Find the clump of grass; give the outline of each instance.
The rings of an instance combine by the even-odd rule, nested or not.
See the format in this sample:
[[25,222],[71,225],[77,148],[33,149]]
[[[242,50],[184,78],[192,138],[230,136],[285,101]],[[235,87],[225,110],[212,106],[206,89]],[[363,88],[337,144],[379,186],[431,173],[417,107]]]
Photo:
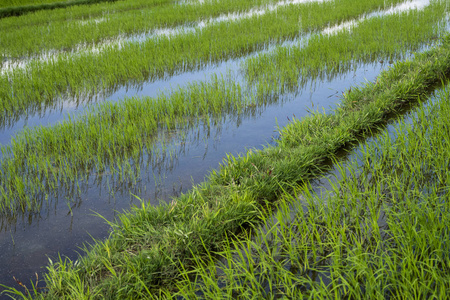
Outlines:
[[[79,298],[96,295],[106,298],[127,297],[131,298],[161,296],[167,295],[176,280],[183,280],[191,270],[202,270],[200,259],[227,248],[227,237],[242,234],[249,226],[259,224],[265,217],[264,207],[270,207],[285,194],[293,192],[296,185],[305,182],[329,169],[330,161],[337,157],[337,152],[347,145],[354,143],[376,126],[389,118],[391,112],[399,110],[407,102],[426,95],[431,84],[440,82],[449,71],[450,59],[450,37],[446,37],[442,45],[424,54],[417,54],[412,61],[397,64],[379,75],[379,80],[396,79],[383,88],[371,83],[360,89],[360,93],[352,93],[347,96],[351,101],[336,110],[334,115],[316,114],[301,120],[296,120],[282,130],[278,145],[261,151],[252,151],[240,157],[228,157],[221,169],[211,173],[209,180],[176,199],[172,203],[150,208],[144,204],[121,216],[119,223],[110,223],[114,231],[106,241],[97,241],[76,263],[65,260],[50,265],[45,279],[48,291],[44,294],[35,294],[39,298],[75,297]],[[344,279],[356,286],[360,278],[377,279],[377,273],[370,273],[367,267],[368,277],[355,271],[353,277],[346,277],[340,273],[340,262],[334,270],[325,259],[340,260],[347,244],[352,244],[350,259],[360,259],[358,263],[374,264],[376,260],[365,260],[365,246],[370,245],[371,249],[380,249],[371,237],[378,236],[377,230],[369,235],[364,234],[375,227],[377,198],[373,197],[366,203],[375,203],[367,215],[370,222],[368,226],[361,222],[359,216],[365,209],[358,209],[359,201],[346,197],[350,202],[337,201],[317,211],[313,205],[308,205],[314,226],[303,236],[301,230],[299,243],[289,246],[302,255],[291,258],[294,264],[291,273],[300,274],[311,271],[316,275],[325,270],[332,275],[331,280],[337,285],[331,292],[335,295],[356,293],[348,289]],[[251,295],[262,290],[265,274],[277,278],[270,271],[274,260],[265,256],[265,263],[256,267],[249,263],[244,277],[235,277],[237,282],[249,280],[254,289],[249,292],[237,289],[237,295],[242,292]],[[322,281],[301,277],[300,283],[270,288],[298,292],[302,286],[328,286]],[[312,296],[329,295],[329,291],[323,288],[311,293]],[[190,296],[191,291],[183,286],[179,286],[180,291]],[[294,278],[280,267],[284,279]],[[308,225],[307,218],[298,218],[300,225]],[[285,225],[291,229],[287,241],[291,241],[290,234],[296,233],[295,227]],[[262,270],[259,277],[253,275],[261,266]],[[356,101],[362,104],[357,107],[349,106]],[[11,293],[21,294],[17,290],[7,289]],[[324,211],[329,212],[329,217],[324,218]],[[360,97],[371,95],[369,99]],[[184,281],[189,286],[197,287]],[[227,290],[232,295],[234,290]]]
[[309,187],[300,188],[296,195],[285,194],[273,216],[269,212],[262,220],[263,226],[245,240],[227,239],[226,249],[217,252],[207,251],[207,255],[195,258],[195,268],[191,270],[181,269],[185,279],[177,284],[179,291],[174,297],[215,299],[236,298],[246,299],[254,297],[270,298],[285,297],[292,299],[319,298],[358,298],[371,299],[410,298],[426,298],[445,299],[450,285],[450,237],[448,225],[450,221],[448,155],[450,144],[450,129],[447,118],[450,112],[450,85],[436,95],[438,100],[414,113],[411,122],[400,121],[395,127],[393,135],[385,131],[377,140],[362,145],[358,156],[349,163],[337,163],[336,167],[340,180],[330,182],[331,186],[324,194],[313,193]]
[[[59,50],[65,51],[75,49],[80,45],[95,44],[104,40],[109,40],[134,34],[143,34],[155,29],[170,28],[183,25],[188,26],[202,20],[206,22],[211,18],[221,15],[231,14],[260,7],[263,8],[267,5],[277,2],[276,0],[242,1],[236,0],[206,1],[188,4],[166,0],[133,0],[133,1],[98,4],[90,7],[73,7],[61,10],[36,13],[22,18],[0,20],[1,37],[5,39],[5,45],[0,46],[1,52],[5,52],[12,56],[33,56],[44,51]],[[106,17],[109,26],[104,26],[95,21]],[[28,39],[21,44],[14,40],[14,36]],[[40,40],[32,35],[33,30],[41,33]],[[2,32],[9,29],[13,32]],[[65,31],[68,36],[64,36]]]
[[247,104],[265,105],[264,101],[257,102],[250,96],[246,96],[239,85],[231,82],[224,78],[213,76],[208,83],[194,83],[185,88],[174,91],[168,96],[163,94],[156,98],[130,98],[118,103],[105,103],[77,120],[72,120],[70,115],[66,121],[52,127],[39,127],[32,130],[25,130],[11,140],[11,146],[1,147],[2,156],[0,178],[0,212],[5,215],[14,215],[30,211],[39,212],[46,203],[47,196],[62,186],[77,186],[79,182],[87,181],[92,172],[100,174],[108,170],[119,177],[118,181],[135,182],[140,173],[140,168],[157,159],[158,155],[166,150],[162,141],[162,149],[155,149],[154,145],[161,132],[178,130],[181,137],[184,130],[201,125],[210,126],[210,122],[220,121],[223,116],[230,114],[239,115],[255,109]]

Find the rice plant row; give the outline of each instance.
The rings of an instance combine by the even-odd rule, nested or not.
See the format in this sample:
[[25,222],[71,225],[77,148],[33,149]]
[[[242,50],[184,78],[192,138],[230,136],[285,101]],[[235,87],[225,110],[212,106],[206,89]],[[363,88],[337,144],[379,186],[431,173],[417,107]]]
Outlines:
[[[0,37],[3,42],[0,47],[0,53],[5,56],[12,57],[34,56],[43,52],[48,52],[56,50],[64,51],[98,43],[103,41],[125,36],[146,33],[152,30],[164,27],[171,28],[182,25],[186,25],[223,14],[243,11],[275,2],[275,0],[241,1],[236,0],[214,1],[189,5],[182,5],[166,0],[157,0],[147,1],[139,0],[132,3],[122,3],[102,4],[86,7],[80,6],[56,11],[42,12],[20,18],[14,18],[0,20]],[[102,22],[94,22],[99,19]]]
[[119,103],[107,103],[76,120],[69,119],[53,127],[40,127],[36,129],[23,131],[11,141],[11,146],[1,148],[3,159],[0,163],[0,198],[0,209],[3,214],[13,215],[18,211],[39,211],[50,191],[68,183],[83,180],[94,170],[101,173],[107,168],[114,171],[127,178],[135,178],[144,150],[150,151],[158,132],[162,130],[177,130],[198,125],[201,119],[220,118],[222,114],[237,114],[247,109],[252,100],[244,96],[239,85],[225,84],[225,79],[215,77],[208,83],[196,83],[174,92],[169,96],[162,95],[155,99],[149,98],[131,98]]
[[60,2],[64,2],[64,0],[4,0],[0,3],[0,7],[13,7],[29,5],[45,4],[49,3]]
[[7,18],[0,20],[0,27],[3,34],[3,30],[26,27],[27,26],[42,26],[46,24],[49,25],[49,21],[58,22],[66,20],[67,22],[85,20],[87,19],[100,17],[104,14],[111,14],[115,12],[120,13],[129,10],[136,10],[136,9],[153,7],[166,4],[171,3],[171,0],[153,0],[149,1],[141,0],[133,0],[132,2],[128,1],[120,1],[109,3],[100,3],[93,5],[88,8],[85,6],[75,6],[62,9],[58,9],[47,11],[40,11],[30,14],[25,17]]
[[[247,59],[242,65],[245,76],[248,82],[255,82],[254,86],[258,95],[270,94],[274,90],[282,92],[295,89],[301,79],[310,77],[322,76],[348,70],[356,63],[366,63],[375,61],[377,57],[384,56],[385,62],[401,59],[405,53],[417,50],[424,45],[424,41],[430,41],[437,38],[441,34],[447,31],[445,22],[436,23],[437,20],[443,20],[448,9],[445,2],[436,1],[422,11],[407,11],[391,16],[381,16],[369,18],[358,23],[356,28],[345,29],[332,34],[326,33],[314,36],[308,40],[307,48],[295,45],[287,46],[278,46],[273,52],[261,54],[256,57]],[[396,28],[395,32],[388,28]]]
[[[300,30],[307,30],[324,27],[330,22],[339,22],[351,16],[355,17],[380,5],[364,0],[360,6],[353,5],[351,10],[338,8],[333,5],[312,3],[308,6],[297,6],[280,8],[275,12],[237,22],[222,22],[194,32],[172,37],[160,37],[140,43],[131,43],[107,48],[99,54],[84,53],[44,62],[32,62],[24,68],[4,73],[0,77],[0,103],[2,123],[7,123],[7,118],[14,118],[28,111],[53,103],[56,98],[69,94],[80,98],[92,96],[119,85],[163,77],[178,72],[195,69],[205,65],[234,57],[239,57],[245,54],[262,48],[268,43],[292,38],[298,35]],[[407,23],[401,27],[409,32],[404,43],[418,44],[434,34],[432,28],[446,11],[444,4],[435,2],[432,7],[420,12],[413,12],[409,15],[390,17],[392,24]],[[312,61],[307,66],[314,68],[318,61]],[[387,37],[394,34],[391,30],[387,30],[392,33],[382,33]],[[298,24],[298,14],[302,17],[303,22]],[[377,43],[371,43],[369,47],[377,47]],[[411,25],[417,21],[418,26]],[[339,53],[331,49],[331,53]],[[367,53],[367,58],[372,55]],[[367,51],[371,49],[361,49]]]
[[16,17],[32,13],[37,11],[59,9],[77,5],[92,5],[97,3],[108,2],[114,2],[118,0],[73,0],[71,1],[65,1],[49,3],[37,4],[32,4],[23,6],[15,7],[10,7],[0,8],[0,18]]

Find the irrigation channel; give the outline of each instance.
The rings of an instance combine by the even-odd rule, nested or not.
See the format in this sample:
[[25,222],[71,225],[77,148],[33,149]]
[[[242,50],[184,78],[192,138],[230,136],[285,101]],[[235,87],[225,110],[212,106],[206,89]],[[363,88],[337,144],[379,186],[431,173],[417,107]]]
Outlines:
[[[48,196],[49,207],[43,207],[39,213],[27,213],[0,218],[0,283],[11,286],[17,286],[15,278],[23,282],[36,279],[35,274],[42,274],[49,258],[56,260],[59,255],[75,260],[78,255],[78,247],[94,238],[101,239],[108,237],[110,228],[103,219],[94,214],[99,214],[112,221],[119,212],[139,203],[135,196],[147,200],[155,206],[161,201],[170,201],[171,197],[179,195],[202,181],[211,169],[218,167],[227,153],[235,155],[244,152],[249,148],[261,149],[277,137],[277,127],[284,127],[293,118],[301,118],[316,110],[330,111],[338,105],[344,91],[374,80],[381,70],[387,69],[396,59],[381,61],[375,58],[373,63],[353,62],[346,68],[337,72],[330,72],[303,81],[299,88],[275,97],[273,101],[261,107],[257,106],[240,115],[227,115],[211,124],[200,120],[199,127],[159,132],[158,137],[165,142],[155,143],[161,150],[147,165],[142,167],[137,180],[124,183],[105,169],[105,174],[93,174],[87,182],[64,186]],[[87,100],[81,99],[66,99],[33,112],[4,121],[0,134],[0,145],[11,145],[11,139],[25,128],[29,129],[40,126],[52,126],[61,122],[84,114],[100,103],[119,102],[126,97],[141,96],[154,96],[164,93],[170,94],[177,85],[183,87],[194,81],[207,80],[214,73],[246,85],[241,69],[244,60],[272,52],[276,44],[239,58],[213,63],[197,71],[179,72],[166,78],[128,86],[119,86],[109,92],[100,94]],[[416,1],[400,7],[396,10],[386,10],[385,15],[428,5],[430,1]],[[322,32],[331,33],[357,25],[362,19],[339,26],[327,28]],[[285,42],[284,46],[302,42],[299,38]],[[363,18],[382,16],[384,12],[375,12]],[[429,44],[421,44],[421,51],[427,48]],[[406,58],[411,54],[405,54],[397,57]]]

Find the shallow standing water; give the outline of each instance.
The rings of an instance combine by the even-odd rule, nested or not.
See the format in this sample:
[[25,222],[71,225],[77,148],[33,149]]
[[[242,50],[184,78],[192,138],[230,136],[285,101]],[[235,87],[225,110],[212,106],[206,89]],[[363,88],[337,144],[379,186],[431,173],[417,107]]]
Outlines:
[[[373,80],[382,68],[388,65],[375,64],[357,67],[352,71],[331,80],[313,80],[295,95],[285,95],[280,103],[271,105],[257,110],[256,114],[239,117],[227,116],[223,122],[208,131],[204,128],[188,131],[186,140],[181,145],[175,137],[171,146],[178,154],[151,168],[144,170],[141,175],[142,181],[135,187],[130,188],[132,193],[154,205],[169,200],[171,196],[187,191],[192,185],[201,182],[210,170],[217,167],[227,153],[236,154],[245,152],[247,148],[261,148],[275,137],[277,125],[284,127],[294,115],[299,118],[308,114],[310,110],[328,110],[337,104],[342,92],[349,87]],[[138,203],[128,188],[119,186],[110,190],[107,182],[92,181],[87,184],[82,193],[71,205],[67,205],[64,192],[60,193],[59,201],[53,199],[51,207],[40,215],[23,216],[17,220],[0,219],[0,263],[2,267],[0,283],[17,287],[12,277],[13,276],[25,283],[35,279],[35,272],[42,274],[49,257],[56,261],[59,252],[65,258],[76,259],[79,246],[93,238],[102,239],[108,236],[109,228],[101,218],[94,216],[94,212],[98,212],[108,220],[113,220],[117,213]],[[171,78],[144,85],[138,89],[120,89],[102,101],[117,101],[125,96],[142,95],[153,96],[178,84],[183,85],[193,80],[202,80],[208,77],[208,73],[225,73],[235,62],[225,62],[202,71],[184,73]],[[0,144],[8,144],[12,136],[24,128],[39,125],[51,125],[62,120],[67,113],[78,114],[90,107],[85,105],[77,105],[67,100],[61,107],[57,107],[50,113],[16,121],[9,129],[4,129],[0,134]]]

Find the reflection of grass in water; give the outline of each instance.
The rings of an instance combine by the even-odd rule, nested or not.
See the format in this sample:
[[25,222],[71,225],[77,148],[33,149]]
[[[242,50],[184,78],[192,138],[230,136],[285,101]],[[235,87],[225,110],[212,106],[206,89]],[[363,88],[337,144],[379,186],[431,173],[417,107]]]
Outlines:
[[[171,130],[166,134],[158,132],[154,143],[151,143],[151,149],[143,148],[137,160],[130,160],[122,164],[122,168],[110,164],[100,172],[94,168],[83,177],[65,181],[60,181],[60,185],[53,187],[46,184],[39,194],[34,195],[34,200],[37,204],[34,211],[17,211],[12,214],[0,216],[0,232],[15,228],[17,222],[30,225],[35,221],[50,213],[60,200],[66,201],[69,208],[79,207],[86,197],[83,197],[89,189],[96,187],[103,191],[103,196],[112,199],[119,197],[127,197],[131,194],[140,194],[147,189],[149,183],[154,182],[155,186],[154,199],[163,199],[181,193],[173,187],[173,194],[163,195],[163,188],[167,188],[161,178],[164,178],[165,172],[172,172],[176,166],[179,157],[185,155],[194,144],[199,143],[202,136],[210,134],[208,126],[193,128],[184,128],[177,130]],[[52,166],[49,172],[54,173],[61,172],[56,166]],[[215,122],[216,130],[220,130],[221,124]],[[61,213],[57,208],[55,213]],[[68,213],[71,214],[71,208]]]
[[[254,159],[251,154],[241,159],[229,158],[229,166],[211,177],[212,187],[202,186],[187,196],[182,196],[186,203],[173,205],[167,219],[157,215],[167,213],[165,206],[152,210],[153,223],[160,229],[166,227],[168,219],[181,228],[171,228],[158,237],[145,236],[140,246],[133,243],[131,253],[138,255],[147,255],[148,260],[155,259],[161,262],[151,266],[149,272],[160,272],[160,265],[169,268],[168,274],[176,274],[169,259],[159,257],[159,249],[151,248],[141,253],[137,250],[149,243],[165,241],[161,249],[173,251],[174,257],[183,259],[190,256],[184,249],[194,249],[195,253],[203,251],[198,241],[209,234],[211,239],[205,242],[209,249],[219,248],[225,232],[236,230],[242,223],[253,222],[256,214],[253,199],[276,200],[281,193],[278,185],[287,188],[291,181],[300,181],[318,171],[315,165],[323,163],[323,157],[316,159],[310,154],[331,155],[323,152],[330,145],[321,143],[313,144],[319,139],[335,145],[343,141],[351,142],[354,134],[362,131],[383,116],[378,114],[378,107],[360,114],[350,114],[353,110],[357,111],[374,99],[388,87],[392,93],[384,96],[385,101],[399,98],[398,94],[405,92],[402,88],[410,88],[407,100],[416,97],[430,81],[435,81],[437,74],[429,75],[429,68],[439,68],[439,61],[433,62],[421,69],[420,76],[402,79],[401,76],[410,71],[410,65],[402,64],[397,73],[392,72],[387,84],[371,85],[372,91],[354,89],[347,97],[339,117],[318,115],[306,121],[303,129],[296,133],[296,122],[282,133],[281,149],[286,149],[306,143],[311,143],[310,148],[287,153],[268,150],[264,155]],[[236,85],[216,79],[205,85],[197,84],[191,86],[192,90],[180,89],[178,101],[162,101],[160,106],[144,107],[150,103],[138,100],[110,106],[106,105],[84,119],[85,123],[69,121],[48,129],[25,132],[14,143],[9,154],[14,163],[2,162],[2,173],[7,183],[2,191],[4,195],[8,193],[25,198],[47,185],[51,188],[84,177],[94,166],[100,173],[112,164],[117,164],[127,173],[127,159],[137,159],[143,147],[151,144],[151,134],[157,132],[158,126],[168,129],[197,124],[196,119],[199,115],[219,116],[225,112],[238,112],[249,104],[240,105],[242,100],[249,101],[256,100],[245,97]],[[118,256],[99,264],[92,256],[92,268],[104,274],[118,262],[134,269],[144,256],[134,258]],[[123,280],[118,272],[111,280],[113,284],[109,288],[114,291],[116,280],[122,281],[140,279],[130,268],[129,276],[135,276]],[[17,207],[26,209],[38,207],[31,197]],[[143,112],[156,111],[159,118],[142,118]],[[333,127],[347,117],[351,118],[344,129]],[[32,180],[30,186],[24,186],[22,177],[26,172]],[[119,253],[125,243],[119,240],[114,246]],[[356,105],[350,100],[353,95],[360,95]],[[308,172],[290,172],[303,168],[313,168]],[[148,218],[146,209],[139,212],[142,218]],[[147,226],[149,221],[145,219],[136,227]],[[389,83],[405,80],[399,86],[393,86]],[[125,223],[131,222],[125,217],[121,220]],[[153,227],[146,232],[158,232]],[[448,63],[444,58],[440,58],[442,64]],[[203,233],[202,226],[209,228]],[[201,221],[196,218],[203,213]],[[297,161],[306,158],[312,161]],[[137,234],[136,241],[143,237]],[[309,130],[319,126],[320,130]],[[174,110],[173,103],[179,107]],[[189,101],[201,101],[193,104]],[[198,235],[193,237],[191,231]],[[367,98],[368,94],[375,97]]]
[[[244,95],[238,85],[231,91],[225,88],[223,79],[214,77],[210,83],[193,83],[186,89],[175,90],[170,97],[162,95],[157,99],[147,98],[132,98],[116,104],[107,103],[76,120],[69,119],[54,127],[42,127],[19,134],[10,147],[3,147],[4,159],[2,163],[6,171],[0,174],[3,178],[0,190],[6,191],[3,195],[3,208],[8,215],[2,218],[0,230],[12,227],[20,216],[27,215],[29,224],[47,210],[50,203],[56,204],[59,200],[69,199],[74,202],[81,201],[81,195],[91,186],[105,186],[108,193],[114,196],[118,194],[139,193],[149,181],[155,182],[155,199],[160,195],[163,182],[158,178],[175,167],[179,156],[183,156],[190,145],[210,136],[213,126],[215,139],[221,134],[221,128],[225,120],[232,121],[239,125],[243,118],[252,117],[265,105],[273,104],[271,99],[266,97],[261,103],[250,102],[255,100]],[[7,194],[19,188],[26,191],[20,194]],[[13,186],[17,183],[10,179],[20,177],[21,186]],[[272,101],[281,102],[277,97]],[[100,155],[99,151],[104,151],[105,155]],[[121,140],[117,137],[130,137]],[[38,167],[29,168],[30,164]],[[13,185],[8,190],[8,184]]]
[[[274,215],[268,214],[263,220],[264,227],[258,230],[246,241],[228,240],[224,250],[195,261],[195,272],[184,272],[185,281],[178,284],[181,290],[178,295],[188,298],[200,295],[209,299],[221,299],[227,295],[246,298],[257,295],[263,298],[283,296],[293,299],[300,299],[304,297],[325,298],[362,298],[366,299],[397,298],[429,298],[446,299],[449,287],[450,241],[449,169],[450,129],[448,119],[450,112],[450,86],[436,96],[440,99],[427,107],[420,108],[414,115],[411,124],[402,122],[395,126],[395,137],[386,132],[375,142],[367,143],[358,158],[361,163],[354,161],[349,164],[338,163],[336,168],[340,171],[340,180],[331,184],[331,188],[325,193],[320,195],[313,193],[307,188],[300,189],[296,195],[285,195]],[[216,263],[217,256],[223,259],[221,264]]]
[[29,106],[36,106],[42,103],[52,103],[58,97],[65,93],[77,96],[94,95],[103,90],[107,90],[122,84],[160,78],[182,71],[197,69],[213,62],[217,62],[236,57],[261,49],[268,43],[290,39],[315,28],[321,28],[331,23],[342,21],[366,13],[383,6],[384,1],[379,0],[365,1],[356,6],[352,0],[343,0],[339,6],[326,2],[284,7],[265,15],[235,22],[224,22],[212,25],[192,33],[188,33],[172,37],[160,37],[147,40],[141,43],[128,43],[124,45],[107,47],[101,54],[92,53],[64,56],[60,59],[44,62],[32,62],[24,69],[17,69],[0,75],[0,104],[3,108],[2,112],[6,115],[16,111],[25,112]]
[[[353,88],[333,115],[317,113],[303,119],[294,121],[282,130],[277,146],[267,148],[262,151],[252,151],[240,157],[229,156],[220,170],[212,172],[208,181],[193,188],[189,193],[182,195],[169,204],[152,207],[142,202],[141,206],[133,208],[131,212],[120,215],[117,223],[109,223],[114,229],[109,239],[96,242],[85,256],[74,262],[62,259],[48,267],[46,278],[48,294],[41,294],[36,297],[58,298],[63,296],[75,298],[91,297],[142,298],[170,294],[177,280],[182,280],[181,291],[190,294],[195,288],[195,283],[185,280],[189,274],[200,279],[201,264],[208,263],[208,256],[227,248],[227,238],[265,219],[264,208],[269,208],[283,196],[294,191],[296,185],[305,182],[329,169],[330,162],[342,148],[353,144],[407,103],[427,95],[430,85],[441,82],[444,74],[448,74],[450,37],[446,37],[442,46],[423,54],[417,54],[412,61],[396,64],[378,77],[379,84],[369,83],[363,88]],[[392,256],[375,253],[383,259],[364,261],[366,249],[381,249],[377,243],[378,233],[370,231],[377,225],[376,211],[378,199],[366,194],[367,202],[359,202],[354,198],[324,206],[321,211],[314,210],[314,206],[310,205],[310,214],[314,222],[308,235],[299,234],[299,245],[291,244],[296,228],[289,225],[286,249],[298,250],[303,256],[292,257],[293,266],[290,272],[302,274],[307,266],[320,274],[324,269],[332,273],[332,284],[346,283],[338,268],[329,268],[327,258],[334,259],[337,267],[349,267],[352,272],[358,270],[351,267],[365,262],[369,266],[382,260],[390,262],[395,266],[399,261],[387,261]],[[283,264],[261,253],[261,258],[269,260],[259,265],[249,264],[243,276],[234,280],[248,280],[257,291],[262,284],[252,279],[257,278],[252,272],[263,266],[261,276],[277,277],[269,271],[276,267],[289,280],[291,275],[283,270]],[[306,287],[320,285],[302,276],[299,283],[278,287],[296,292],[293,287],[304,283]],[[205,293],[216,291],[215,277],[202,276],[211,287]],[[369,275],[356,272],[360,277],[350,283],[357,283],[359,278],[372,280],[370,268],[363,268]],[[369,222],[367,226],[358,218],[363,212]],[[299,225],[308,226],[307,219],[299,217]],[[369,212],[360,205],[365,203],[371,204]],[[402,250],[397,244],[392,244],[390,250]],[[339,294],[344,285],[339,285],[334,291]],[[350,240],[355,247],[349,249],[345,248]],[[403,234],[395,232],[394,237],[402,238]],[[414,202],[410,209],[416,217]],[[346,257],[350,259],[346,265],[341,264]],[[348,288],[341,293],[354,293]],[[9,289],[13,293],[20,295],[20,291]],[[398,211],[385,211],[394,215]],[[435,201],[435,207],[439,208],[439,203]],[[279,254],[274,249],[271,254]],[[272,291],[277,288],[272,284]]]

